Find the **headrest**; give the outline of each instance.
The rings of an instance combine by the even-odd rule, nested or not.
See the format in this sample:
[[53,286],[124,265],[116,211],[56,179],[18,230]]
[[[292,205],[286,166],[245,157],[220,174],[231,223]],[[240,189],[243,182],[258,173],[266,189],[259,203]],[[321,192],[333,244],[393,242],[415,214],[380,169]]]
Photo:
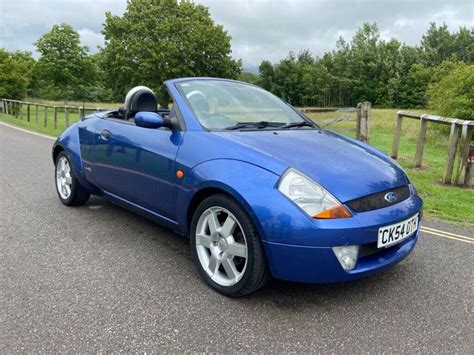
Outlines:
[[197,110],[198,112],[209,113],[209,104],[208,100],[205,95],[201,91],[195,90],[190,92],[186,95],[187,98],[194,110]]
[[155,94],[150,88],[143,86],[137,86],[130,90],[127,94],[125,100],[125,109],[126,119],[133,117],[136,112],[143,111],[156,112],[157,108],[157,99]]

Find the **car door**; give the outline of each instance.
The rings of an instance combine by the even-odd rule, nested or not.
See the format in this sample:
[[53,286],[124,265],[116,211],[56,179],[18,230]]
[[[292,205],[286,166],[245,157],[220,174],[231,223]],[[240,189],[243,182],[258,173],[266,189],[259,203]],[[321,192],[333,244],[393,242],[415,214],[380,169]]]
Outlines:
[[95,181],[105,192],[152,211],[171,220],[175,220],[176,206],[176,190],[175,181],[176,177],[175,160],[182,137],[183,132],[179,130],[171,130],[167,128],[154,129],[138,127],[131,121],[106,118],[97,119],[95,126],[96,136],[94,147],[92,173]]

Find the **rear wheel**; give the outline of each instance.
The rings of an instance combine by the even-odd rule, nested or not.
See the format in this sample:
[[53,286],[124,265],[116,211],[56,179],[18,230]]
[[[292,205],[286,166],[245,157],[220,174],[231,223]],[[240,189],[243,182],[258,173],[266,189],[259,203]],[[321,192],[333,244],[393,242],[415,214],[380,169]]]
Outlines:
[[207,284],[217,291],[228,296],[238,297],[255,291],[265,285],[269,278],[265,257],[258,234],[250,218],[242,207],[227,195],[214,195],[203,201],[195,211],[191,225],[191,246],[193,257],[200,274]]
[[66,153],[63,150],[57,157],[55,167],[55,175],[56,189],[61,202],[69,206],[76,206],[85,204],[90,196],[90,192],[82,186],[74,175],[72,170],[70,161]]

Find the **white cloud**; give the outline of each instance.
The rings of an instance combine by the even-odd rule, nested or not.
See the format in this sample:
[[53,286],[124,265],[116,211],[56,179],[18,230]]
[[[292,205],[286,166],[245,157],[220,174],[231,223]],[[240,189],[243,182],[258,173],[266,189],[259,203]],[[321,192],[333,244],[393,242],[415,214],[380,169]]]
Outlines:
[[[430,22],[447,23],[451,31],[457,30],[459,26],[472,26],[474,17],[474,2],[470,0],[386,0],[194,0],[209,7],[211,15],[216,22],[223,25],[232,37],[233,57],[243,59],[244,67],[255,69],[263,59],[277,61],[287,55],[289,51],[298,52],[302,49],[308,49],[316,56],[335,48],[336,40],[342,35],[347,41],[364,22],[377,22],[383,39],[389,39],[394,37],[410,45],[418,44]],[[54,23],[65,22],[70,24],[80,32],[82,41],[94,52],[97,45],[103,45],[101,32],[106,10],[116,14],[124,13],[126,0],[0,0],[0,46],[12,50],[34,50],[33,42],[41,35],[49,30]]]
[[104,45],[104,39],[103,35],[99,32],[96,32],[92,30],[87,28],[83,28],[83,29],[78,30],[82,44],[87,46],[92,52],[96,51],[96,50],[98,46],[103,47]]

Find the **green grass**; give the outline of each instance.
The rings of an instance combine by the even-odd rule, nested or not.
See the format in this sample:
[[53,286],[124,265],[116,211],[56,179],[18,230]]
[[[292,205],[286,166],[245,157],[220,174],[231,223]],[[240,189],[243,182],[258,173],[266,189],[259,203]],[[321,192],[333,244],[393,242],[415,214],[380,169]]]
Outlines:
[[[426,218],[440,220],[464,225],[470,227],[474,227],[474,189],[442,185],[441,180],[446,159],[448,139],[433,125],[429,125],[423,159],[422,168],[418,169],[413,168],[413,164],[419,127],[419,121],[405,118],[403,122],[402,135],[400,144],[398,161],[405,170],[425,202],[424,212]],[[396,123],[396,109],[373,109],[369,142],[376,147],[390,154]],[[23,109],[23,118],[4,115],[0,116],[0,120],[49,135],[56,136],[65,128],[65,116],[63,111],[58,112],[57,128],[54,128],[53,113],[50,108],[47,118],[47,126],[44,128],[44,109],[39,106],[38,119],[36,124],[34,107],[31,108],[29,123],[26,119],[26,105]],[[325,128],[355,137],[355,121],[333,123]],[[323,119],[342,117],[355,118],[355,113],[325,113],[323,114],[310,114],[309,116],[324,126]],[[118,107],[118,104],[85,104],[89,107]],[[69,114],[70,125],[79,119],[78,111]],[[426,113],[426,111],[417,111]]]

